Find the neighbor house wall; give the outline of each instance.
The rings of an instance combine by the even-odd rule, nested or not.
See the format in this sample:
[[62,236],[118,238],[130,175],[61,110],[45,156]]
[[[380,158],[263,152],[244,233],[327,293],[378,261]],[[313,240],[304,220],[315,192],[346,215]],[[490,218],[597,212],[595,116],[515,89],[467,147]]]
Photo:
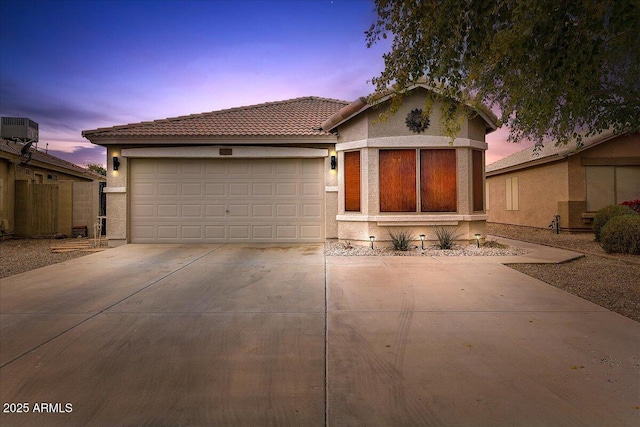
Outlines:
[[[560,228],[564,230],[589,230],[596,209],[588,209],[587,192],[586,167],[625,167],[627,181],[621,182],[618,175],[619,184],[631,189],[629,198],[640,198],[640,172],[640,134],[617,136],[576,153],[570,152],[554,161],[541,165],[498,174],[487,177],[489,196],[488,222],[493,222],[545,228],[550,224],[554,215],[560,215]],[[513,177],[518,178],[520,208],[515,211],[508,211],[505,206],[506,180]],[[615,195],[602,193],[598,197],[615,202]]]
[[[492,222],[535,227],[546,228],[551,222],[555,215],[559,214],[558,203],[569,201],[569,193],[567,175],[567,160],[561,160],[556,162],[503,174],[487,177],[489,192],[488,222]],[[518,187],[518,210],[507,210],[507,179],[517,177]]]

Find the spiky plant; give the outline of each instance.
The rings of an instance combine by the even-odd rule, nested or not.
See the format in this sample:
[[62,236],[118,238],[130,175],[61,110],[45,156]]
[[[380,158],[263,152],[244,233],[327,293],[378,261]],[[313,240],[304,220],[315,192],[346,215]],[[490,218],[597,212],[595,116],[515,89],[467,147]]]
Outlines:
[[409,250],[411,242],[414,239],[412,231],[406,231],[402,230],[394,233],[391,229],[387,229],[387,232],[390,237],[395,250],[405,251]]
[[446,226],[437,226],[432,229],[438,241],[438,248],[446,250],[452,249],[456,239],[461,235],[458,232],[458,227]]

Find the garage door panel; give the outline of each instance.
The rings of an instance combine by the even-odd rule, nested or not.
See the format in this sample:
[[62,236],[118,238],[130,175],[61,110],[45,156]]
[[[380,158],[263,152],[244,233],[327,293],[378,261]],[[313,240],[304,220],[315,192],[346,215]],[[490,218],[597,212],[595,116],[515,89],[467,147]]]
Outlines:
[[234,218],[247,218],[250,216],[249,213],[249,205],[247,204],[229,204],[228,207],[228,211],[229,217]]
[[324,178],[323,163],[320,159],[131,159],[132,192],[131,197],[131,242],[199,242],[290,242],[294,241],[319,242],[324,239]]
[[257,197],[262,196],[273,196],[274,194],[274,187],[272,183],[266,182],[268,183],[253,183],[252,188],[252,195]]
[[161,182],[157,184],[157,193],[155,193],[159,196],[178,196],[179,192],[178,191],[178,185],[174,183],[163,183]]
[[263,219],[273,218],[274,207],[270,204],[255,204],[252,206],[253,212],[253,217]]
[[226,196],[226,187],[225,183],[215,183],[207,182],[205,185],[205,196]]
[[144,196],[155,196],[156,194],[156,189],[157,187],[152,183],[134,183],[132,187],[132,191],[134,191],[137,195],[141,197]]
[[219,241],[227,239],[226,230],[226,226],[220,225],[209,225],[205,227],[205,238],[210,240]]
[[302,196],[319,197],[322,195],[323,186],[318,183],[315,182],[311,183],[303,183],[302,186]]
[[321,219],[323,214],[322,210],[322,206],[319,204],[312,204],[306,203],[302,205],[302,217],[306,219]]
[[298,237],[296,231],[297,231],[297,227],[293,225],[277,225],[276,228],[276,239],[285,240],[291,239],[295,239]]
[[297,204],[276,204],[276,210],[277,218],[284,218],[289,219],[297,217]]
[[178,239],[178,233],[179,227],[176,225],[159,225],[157,228],[157,235],[158,239]]
[[203,194],[203,184],[201,183],[185,183],[181,185],[181,195],[186,196],[202,196]]
[[157,173],[159,176],[166,175],[170,175],[175,176],[179,175],[179,164],[171,161],[167,159],[164,159],[157,162]]
[[297,174],[297,164],[292,162],[278,162],[280,163],[276,163],[276,175],[279,176],[296,176]]
[[203,206],[198,204],[199,205],[184,205],[184,203],[181,207],[181,214],[183,218],[202,218],[203,216]]
[[228,194],[230,197],[237,196],[247,196],[250,194],[249,189],[249,183],[233,182],[228,184]]
[[276,197],[287,196],[295,196],[296,194],[296,188],[297,186],[295,182],[287,182],[283,183],[277,183],[276,186]]
[[314,225],[301,225],[300,228],[300,237],[303,239],[322,239],[322,230],[320,226]]
[[172,204],[168,205],[162,204],[158,204],[157,209],[157,216],[160,218],[178,218],[178,205]]
[[203,226],[197,225],[182,225],[181,228],[181,236],[183,240],[188,239],[200,241],[204,238],[203,231]]
[[274,239],[274,231],[272,225],[252,225],[252,237],[255,239],[265,239],[270,240]]
[[219,205],[206,205],[205,210],[207,219],[208,218],[224,218],[225,216],[225,205],[221,204],[217,204]]
[[154,218],[156,215],[156,206],[151,204],[136,204],[132,206],[132,215],[141,218]]

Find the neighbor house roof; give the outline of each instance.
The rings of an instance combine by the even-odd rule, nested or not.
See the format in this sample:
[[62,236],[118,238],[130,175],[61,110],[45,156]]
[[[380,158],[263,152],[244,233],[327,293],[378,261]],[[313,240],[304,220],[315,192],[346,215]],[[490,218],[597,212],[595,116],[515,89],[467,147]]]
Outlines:
[[[44,152],[36,150],[34,147],[30,147],[28,151],[31,154],[30,159],[27,163],[51,170],[64,172],[71,175],[83,177],[88,179],[99,180],[106,180],[106,177],[88,169],[79,166]],[[28,154],[26,156],[22,155],[21,151],[24,146],[23,144],[9,141],[3,139],[0,143],[0,156],[6,158],[22,163],[29,159]]]
[[320,125],[324,120],[350,103],[344,101],[310,96],[275,102],[271,102],[216,111],[151,121],[83,131],[82,135],[90,140],[105,138],[131,138],[202,137],[244,137],[267,136],[301,137],[308,136],[329,136],[328,132],[320,129]]
[[606,131],[597,135],[583,139],[582,145],[578,146],[576,142],[570,142],[566,145],[561,145],[557,146],[551,142],[547,143],[537,152],[534,147],[529,147],[522,150],[486,166],[487,175],[489,176],[520,169],[560,160],[567,157],[607,141],[617,136],[613,131]]

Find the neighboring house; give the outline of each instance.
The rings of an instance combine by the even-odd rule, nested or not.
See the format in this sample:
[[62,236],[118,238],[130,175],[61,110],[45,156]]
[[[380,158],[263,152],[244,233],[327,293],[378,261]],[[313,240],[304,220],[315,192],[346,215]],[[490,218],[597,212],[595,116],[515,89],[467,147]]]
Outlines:
[[0,143],[0,232],[20,237],[45,236],[60,234],[71,236],[74,227],[86,227],[86,234],[92,235],[93,226],[97,219],[99,202],[99,183],[105,181],[106,177],[31,147],[22,155],[23,144],[2,139]]
[[549,143],[537,154],[532,148],[528,148],[487,166],[488,222],[547,228],[558,214],[560,229],[568,231],[590,230],[592,220],[597,210],[607,205],[640,198],[640,133],[616,135],[612,132],[606,132],[586,139],[582,147],[576,147],[575,143],[565,146],[556,147]]
[[388,240],[387,228],[412,230],[416,237],[424,232],[430,239],[433,225],[457,225],[462,239],[474,239],[475,232],[485,236],[484,169],[485,134],[496,129],[496,118],[483,110],[464,122],[459,137],[452,141],[441,133],[438,105],[434,106],[428,127],[422,129],[420,117],[411,111],[424,107],[428,88],[418,85],[411,88],[399,111],[382,122],[378,116],[388,108],[389,96],[370,106],[362,97],[353,103],[332,99],[307,97],[174,118],[85,131],[82,135],[93,143],[107,147],[107,237],[111,245],[152,242],[323,242],[327,237],[366,242],[372,235],[378,240]]

